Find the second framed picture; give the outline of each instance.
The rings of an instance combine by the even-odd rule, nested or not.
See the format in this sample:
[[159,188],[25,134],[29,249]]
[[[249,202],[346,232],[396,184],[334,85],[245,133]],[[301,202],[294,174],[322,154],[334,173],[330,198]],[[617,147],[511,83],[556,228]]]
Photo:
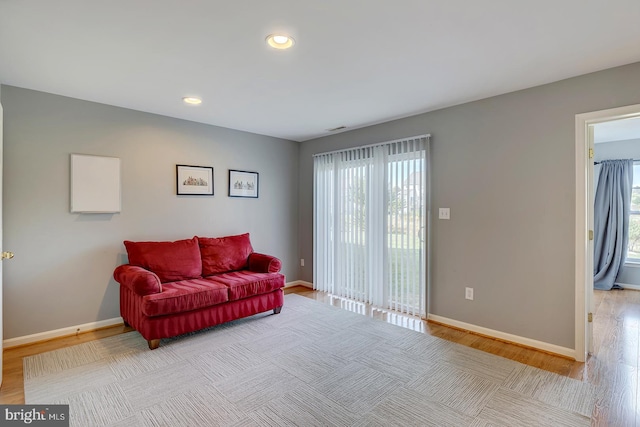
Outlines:
[[179,195],[214,195],[213,176],[213,167],[182,165],[176,165],[177,193]]
[[236,170],[229,170],[229,197],[258,198],[259,180],[259,175],[257,172],[253,172]]

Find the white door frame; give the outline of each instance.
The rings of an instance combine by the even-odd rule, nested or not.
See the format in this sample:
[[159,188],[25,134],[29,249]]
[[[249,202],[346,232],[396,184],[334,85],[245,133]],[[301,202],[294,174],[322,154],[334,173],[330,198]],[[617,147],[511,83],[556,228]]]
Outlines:
[[[3,236],[2,221],[2,186],[3,172],[2,168],[3,156],[3,120],[4,114],[2,105],[0,101],[0,254],[3,250],[2,240]],[[2,385],[3,375],[2,376],[3,364],[3,289],[3,283],[2,278],[3,273],[1,262],[2,264],[2,259],[0,259],[0,386]]]
[[576,216],[575,251],[575,359],[580,362],[586,362],[592,342],[592,338],[588,324],[587,315],[590,311],[593,291],[593,272],[588,270],[593,268],[593,253],[588,243],[588,229],[591,225],[589,220],[593,218],[592,194],[589,194],[588,178],[593,176],[591,162],[589,158],[589,137],[588,126],[598,123],[634,117],[640,117],[640,104],[579,114],[575,118],[575,158],[576,188],[575,211]]

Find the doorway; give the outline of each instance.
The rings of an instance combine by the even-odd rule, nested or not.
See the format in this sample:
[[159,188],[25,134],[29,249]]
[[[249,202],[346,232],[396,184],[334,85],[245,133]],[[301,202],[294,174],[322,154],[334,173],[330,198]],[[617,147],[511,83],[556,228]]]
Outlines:
[[575,270],[575,357],[577,361],[586,362],[589,352],[593,351],[593,330],[591,320],[594,309],[593,288],[593,242],[588,238],[593,226],[594,170],[593,164],[594,150],[594,125],[632,118],[640,118],[640,104],[576,115],[576,142],[575,146],[576,176],[576,197]]

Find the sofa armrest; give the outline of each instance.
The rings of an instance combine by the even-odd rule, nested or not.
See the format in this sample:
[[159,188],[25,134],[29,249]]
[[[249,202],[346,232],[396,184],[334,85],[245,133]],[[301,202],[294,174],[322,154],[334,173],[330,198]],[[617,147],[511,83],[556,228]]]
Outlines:
[[141,296],[162,292],[162,286],[158,276],[154,273],[141,267],[125,264],[116,268],[114,272],[114,279],[122,285],[127,287],[137,294]]
[[264,254],[254,252],[249,255],[249,270],[254,272],[263,273],[276,273],[280,271],[282,266],[281,261],[276,257]]

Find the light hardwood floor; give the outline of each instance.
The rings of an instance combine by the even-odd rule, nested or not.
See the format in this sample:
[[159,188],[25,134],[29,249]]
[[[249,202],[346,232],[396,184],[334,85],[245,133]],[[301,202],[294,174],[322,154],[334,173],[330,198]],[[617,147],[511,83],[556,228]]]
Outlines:
[[[638,401],[640,397],[638,389],[640,374],[640,292],[631,290],[595,291],[596,310],[594,314],[594,352],[586,363],[579,363],[569,359],[513,344],[503,342],[413,317],[374,308],[366,304],[358,303],[311,290],[301,286],[286,288],[284,293],[295,293],[328,304],[383,320],[391,323],[517,361],[532,366],[593,384],[598,390],[598,397],[593,416],[593,426],[640,426],[640,417]],[[122,326],[116,326],[73,336],[65,337],[4,350],[3,384],[0,390],[0,404],[24,404],[24,389],[22,361],[24,357],[122,333],[133,330]]]

